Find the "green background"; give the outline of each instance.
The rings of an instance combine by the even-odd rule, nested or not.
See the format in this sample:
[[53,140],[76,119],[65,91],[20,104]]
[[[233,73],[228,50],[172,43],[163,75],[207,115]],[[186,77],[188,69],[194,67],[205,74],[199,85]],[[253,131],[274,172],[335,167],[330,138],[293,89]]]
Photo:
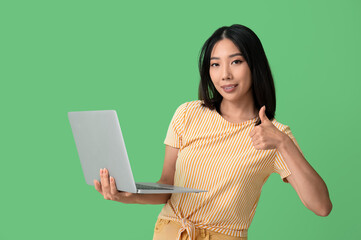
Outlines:
[[44,1],[0,1],[1,152],[1,210],[0,239],[152,239],[155,221],[163,205],[129,205],[105,200],[92,186],[86,185],[67,115],[67,111],[116,109],[118,113],[136,181],[157,181],[162,171],[165,147],[163,143],[168,126],[176,108],[182,103],[197,99],[198,74],[197,63],[199,51],[205,40],[219,27],[236,23],[245,25],[252,29],[260,38],[271,66],[275,81],[277,98],[276,120],[284,124],[289,125],[307,159],[327,184],[334,209],[328,217],[319,217],[305,207],[291,186],[282,182],[279,175],[273,173],[264,187],[254,219],[249,230],[249,240],[275,239],[358,239],[361,233],[359,180],[360,166],[360,105],[361,5],[359,1],[176,1]]

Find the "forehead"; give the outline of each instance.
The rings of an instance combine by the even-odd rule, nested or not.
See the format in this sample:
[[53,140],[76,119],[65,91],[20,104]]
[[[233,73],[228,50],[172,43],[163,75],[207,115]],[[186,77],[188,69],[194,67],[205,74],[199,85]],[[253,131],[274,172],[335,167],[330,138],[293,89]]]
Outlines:
[[238,53],[241,51],[238,48],[230,39],[226,38],[216,42],[216,43],[213,48],[211,54],[212,58],[213,56],[218,57],[227,56],[231,54]]

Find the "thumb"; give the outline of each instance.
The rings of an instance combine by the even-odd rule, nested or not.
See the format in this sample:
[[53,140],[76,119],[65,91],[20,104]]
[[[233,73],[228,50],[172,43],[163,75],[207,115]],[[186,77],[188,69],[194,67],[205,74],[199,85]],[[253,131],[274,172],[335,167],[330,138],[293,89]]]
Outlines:
[[265,123],[263,122],[269,121],[269,120],[266,115],[265,110],[266,109],[265,105],[260,109],[259,114],[261,121],[261,123]]

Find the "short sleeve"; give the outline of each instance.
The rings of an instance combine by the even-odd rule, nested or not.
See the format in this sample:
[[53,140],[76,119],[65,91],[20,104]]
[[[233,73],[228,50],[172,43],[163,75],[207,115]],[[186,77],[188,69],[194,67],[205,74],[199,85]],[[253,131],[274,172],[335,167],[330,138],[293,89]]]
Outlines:
[[[276,154],[274,163],[274,167],[273,172],[278,173],[283,181],[286,183],[288,183],[288,182],[286,178],[287,177],[292,174],[287,166],[285,161],[281,154],[280,154],[278,150],[276,150]],[[282,131],[285,133],[290,137],[301,153],[303,156],[303,154],[298,144],[291,131],[289,126],[285,126],[287,127]]]
[[185,116],[186,112],[187,104],[189,103],[184,103],[177,108],[169,125],[166,137],[164,141],[164,144],[177,148],[180,148],[182,145],[182,136],[184,129]]

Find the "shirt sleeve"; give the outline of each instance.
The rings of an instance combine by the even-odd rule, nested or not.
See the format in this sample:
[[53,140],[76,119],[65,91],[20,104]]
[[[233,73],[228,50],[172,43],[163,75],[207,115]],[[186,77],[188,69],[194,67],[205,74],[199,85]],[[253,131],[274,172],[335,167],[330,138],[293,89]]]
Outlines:
[[[288,182],[286,178],[287,177],[292,174],[291,173],[284,159],[277,149],[274,163],[274,167],[273,172],[278,173],[283,181],[286,183],[288,183]],[[285,126],[287,127],[282,131],[285,133],[290,137],[301,153],[304,156],[296,140],[291,131],[289,126]]]
[[177,108],[169,125],[166,137],[164,141],[164,144],[171,146],[175,148],[180,148],[182,145],[182,137],[184,129],[185,117],[187,105],[189,103],[184,103]]

